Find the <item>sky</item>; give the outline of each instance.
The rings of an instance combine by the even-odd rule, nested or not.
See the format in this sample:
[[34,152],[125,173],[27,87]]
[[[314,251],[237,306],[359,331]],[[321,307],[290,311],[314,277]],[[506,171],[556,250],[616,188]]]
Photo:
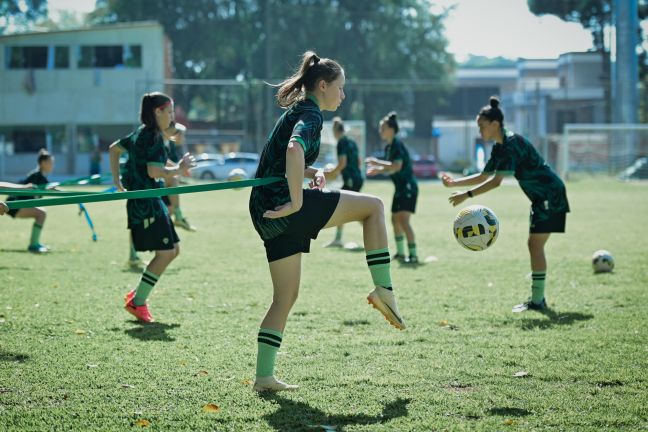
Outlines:
[[[526,0],[432,0],[435,5],[432,10],[436,12],[455,5],[446,22],[446,35],[449,42],[449,51],[453,53],[460,62],[466,60],[470,54],[491,57],[501,56],[513,59],[518,58],[556,58],[563,52],[585,51],[593,47],[590,33],[577,23],[566,23],[553,16],[536,17],[528,9]],[[55,19],[59,10],[66,10],[88,13],[94,9],[95,0],[48,0],[51,18]]]

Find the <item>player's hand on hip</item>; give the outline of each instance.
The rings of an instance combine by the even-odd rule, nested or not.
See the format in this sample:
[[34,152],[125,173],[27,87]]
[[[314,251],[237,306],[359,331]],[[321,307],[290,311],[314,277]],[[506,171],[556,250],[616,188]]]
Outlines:
[[301,205],[298,207],[293,205],[292,201],[277,207],[273,210],[268,210],[264,212],[263,217],[270,219],[274,219],[288,216],[300,210]]
[[449,202],[454,206],[456,206],[460,204],[465,201],[468,197],[467,193],[463,192],[454,192],[449,198]]

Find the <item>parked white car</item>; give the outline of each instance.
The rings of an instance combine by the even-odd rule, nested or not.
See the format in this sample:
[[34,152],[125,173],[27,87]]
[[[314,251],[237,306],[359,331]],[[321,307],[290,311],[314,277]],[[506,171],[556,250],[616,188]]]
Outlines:
[[196,167],[191,169],[191,177],[206,180],[224,180],[230,178],[233,170],[238,169],[244,171],[247,178],[253,178],[259,163],[259,155],[255,153],[230,153],[226,154],[206,153],[196,155]]

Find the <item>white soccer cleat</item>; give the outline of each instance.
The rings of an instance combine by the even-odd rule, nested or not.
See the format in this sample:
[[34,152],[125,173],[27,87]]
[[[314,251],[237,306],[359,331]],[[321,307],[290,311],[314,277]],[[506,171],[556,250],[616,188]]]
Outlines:
[[370,292],[367,298],[368,303],[372,305],[376,309],[381,312],[391,325],[400,330],[403,330],[407,327],[398,310],[395,297],[392,291],[379,286]]
[[278,380],[273,376],[267,377],[257,377],[253,386],[253,390],[257,392],[269,392],[288,391],[292,391],[298,389],[299,387],[298,385],[294,385],[288,384]]

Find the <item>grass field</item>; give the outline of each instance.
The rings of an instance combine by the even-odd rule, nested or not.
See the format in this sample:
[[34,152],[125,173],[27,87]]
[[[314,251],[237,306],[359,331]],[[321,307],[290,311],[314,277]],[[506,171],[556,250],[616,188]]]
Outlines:
[[[123,309],[122,296],[138,282],[138,275],[124,269],[128,251],[124,202],[87,205],[101,239],[96,244],[76,206],[50,207],[42,239],[54,249],[50,255],[36,256],[25,253],[31,222],[0,218],[0,430],[68,430],[72,431],[175,430],[261,431],[328,430],[344,431],[493,430],[648,430],[648,244],[643,238],[648,212],[648,184],[626,184],[608,180],[583,180],[567,184],[572,211],[568,217],[566,234],[552,236],[548,244],[547,298],[552,312],[513,315],[509,309],[529,296],[527,237],[529,204],[517,185],[505,185],[470,202],[490,206],[500,218],[501,234],[492,249],[479,253],[465,251],[454,240],[450,227],[457,210],[446,203],[450,191],[435,183],[422,183],[418,214],[413,219],[420,257],[436,256],[438,261],[413,269],[393,264],[393,279],[402,312],[410,327],[402,333],[395,330],[364,300],[372,285],[362,252],[322,249],[334,231],[323,231],[304,260],[301,294],[289,320],[278,360],[277,375],[302,387],[294,393],[260,397],[252,392],[258,324],[271,298],[271,285],[262,245],[251,225],[247,210],[248,190],[186,195],[182,197],[185,213],[201,231],[194,233],[181,232],[181,254],[162,277],[149,302],[157,323],[139,326]],[[617,260],[614,274],[593,275],[589,259],[596,249],[609,249]],[[365,190],[383,197],[389,209],[392,187],[388,182],[369,182]],[[360,225],[347,226],[346,241],[361,241]]]

